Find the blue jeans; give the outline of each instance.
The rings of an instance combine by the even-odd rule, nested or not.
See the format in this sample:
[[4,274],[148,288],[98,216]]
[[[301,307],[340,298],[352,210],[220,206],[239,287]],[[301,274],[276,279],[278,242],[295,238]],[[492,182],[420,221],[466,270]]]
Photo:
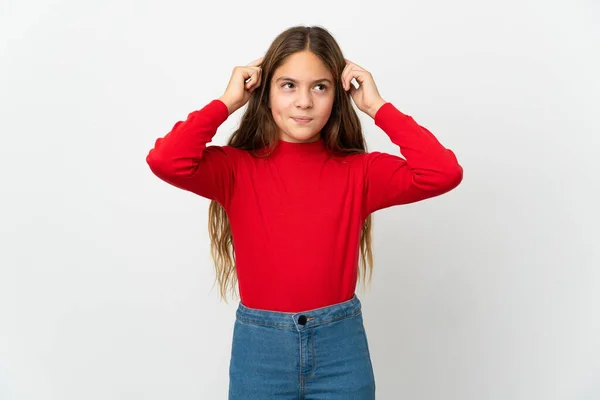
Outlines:
[[240,302],[236,314],[229,372],[229,400],[343,400],[375,400],[375,382],[366,333],[364,328],[360,301],[355,294],[353,298],[347,301],[316,309],[295,313],[271,311],[248,308]]

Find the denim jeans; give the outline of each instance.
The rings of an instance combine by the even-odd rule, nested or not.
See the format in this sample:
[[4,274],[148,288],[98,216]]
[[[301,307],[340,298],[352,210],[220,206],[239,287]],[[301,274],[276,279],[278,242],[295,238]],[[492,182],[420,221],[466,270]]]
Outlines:
[[355,295],[350,300],[320,308],[296,313],[271,311],[248,308],[240,302],[236,314],[229,371],[229,400],[326,400],[375,400],[375,382],[366,333],[364,329],[360,299]]

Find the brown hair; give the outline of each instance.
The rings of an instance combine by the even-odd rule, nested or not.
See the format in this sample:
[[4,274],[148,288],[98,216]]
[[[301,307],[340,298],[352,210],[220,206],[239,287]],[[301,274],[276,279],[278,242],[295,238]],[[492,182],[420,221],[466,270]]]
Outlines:
[[[275,71],[289,55],[302,51],[310,51],[320,58],[332,73],[335,84],[335,97],[330,117],[321,132],[321,137],[330,151],[343,154],[366,153],[366,145],[359,118],[352,105],[350,94],[343,89],[341,82],[341,75],[346,64],[342,51],[332,35],[324,28],[317,26],[308,27],[296,26],[283,31],[275,38],[265,54],[261,65],[262,71],[262,81],[260,87],[253,92],[238,127],[227,142],[229,146],[249,151],[259,157],[259,150],[268,149],[272,150],[278,141],[278,128],[269,109],[269,87]],[[226,291],[230,290],[235,293],[237,286],[237,275],[235,269],[235,256],[234,245],[227,214],[220,204],[213,200],[209,207],[209,232],[211,240],[211,255],[215,264],[216,278],[219,283],[221,297],[227,302]],[[373,261],[371,241],[372,215],[366,218],[361,234],[361,265],[358,272],[358,279],[366,283],[366,274],[368,269],[370,283],[373,266]]]

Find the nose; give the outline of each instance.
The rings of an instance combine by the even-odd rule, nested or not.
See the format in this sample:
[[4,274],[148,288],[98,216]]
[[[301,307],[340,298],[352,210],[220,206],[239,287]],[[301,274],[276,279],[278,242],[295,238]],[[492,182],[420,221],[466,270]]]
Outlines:
[[299,90],[295,102],[296,107],[304,109],[312,107],[313,103],[312,101],[312,97],[309,91],[303,90]]

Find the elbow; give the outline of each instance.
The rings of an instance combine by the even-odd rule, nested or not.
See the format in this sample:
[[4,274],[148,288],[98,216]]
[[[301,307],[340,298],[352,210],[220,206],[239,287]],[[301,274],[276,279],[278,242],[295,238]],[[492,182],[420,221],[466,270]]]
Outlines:
[[452,190],[458,186],[459,186],[463,179],[463,168],[457,161],[447,166],[444,171],[440,180],[440,189],[446,192]]
[[450,150],[449,153],[451,157],[448,158],[448,162],[446,167],[446,171],[447,181],[450,189],[454,189],[456,187],[462,182],[463,178],[463,168],[460,164],[454,152]]
[[426,179],[424,175],[421,184],[424,190],[428,192],[433,196],[437,196],[449,192],[459,186],[463,179],[463,169],[461,165],[455,162],[449,163],[436,169],[435,173],[430,174]]
[[459,185],[462,182],[463,178],[463,167],[459,164],[457,163],[452,167],[451,172],[449,178],[450,181],[452,186],[455,187]]
[[146,155],[146,162],[150,169],[156,176],[161,178],[166,177],[172,174],[172,170],[171,163],[167,162],[164,157],[161,157],[159,152],[155,149],[153,149]]
[[153,174],[165,181],[169,183],[192,177],[197,171],[198,167],[198,162],[193,159],[180,157],[176,157],[172,155],[158,150],[154,148],[146,155],[146,162]]

